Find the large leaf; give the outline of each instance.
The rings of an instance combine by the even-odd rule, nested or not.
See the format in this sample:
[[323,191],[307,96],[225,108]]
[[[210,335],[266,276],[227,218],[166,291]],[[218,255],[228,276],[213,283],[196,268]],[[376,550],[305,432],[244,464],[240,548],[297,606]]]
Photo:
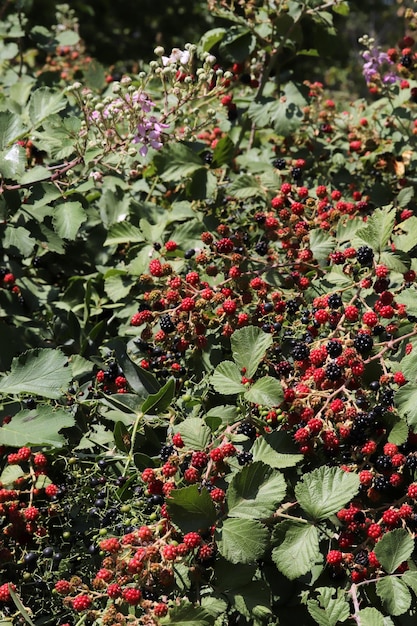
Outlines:
[[128,242],[132,243],[136,243],[144,241],[143,233],[140,229],[129,222],[119,222],[121,223],[116,223],[111,226],[108,232],[107,238],[104,245],[116,245]]
[[41,87],[33,92],[29,102],[28,109],[30,120],[34,128],[38,128],[47,117],[60,111],[66,106],[67,102],[62,90],[58,91],[45,87]]
[[273,469],[260,461],[245,467],[233,477],[228,489],[227,494],[228,513],[230,517],[245,518],[251,519],[255,518],[265,518],[271,515],[284,497],[286,492],[286,484],[283,475]]
[[[0,111],[0,150],[4,150],[18,139],[23,134],[25,129],[19,116],[8,111]],[[22,149],[22,150],[24,154],[24,149]]]
[[365,227],[357,231],[356,236],[374,249],[380,252],[383,250],[392,234],[393,227],[395,222],[395,210],[391,207],[386,207],[382,209],[376,209],[368,219]]
[[305,474],[295,487],[295,495],[300,505],[307,514],[317,520],[324,519],[335,513],[347,503],[351,498],[355,496],[359,488],[359,479],[357,475],[353,473],[345,472],[337,467],[328,468],[330,467],[323,466]]
[[45,348],[43,349],[37,349],[26,352],[19,357],[13,359],[10,374],[1,379],[0,384],[0,393],[7,394],[13,394],[28,393],[54,399],[60,398],[69,384],[72,377],[72,373],[66,356],[58,350]]
[[304,455],[279,452],[274,449],[265,439],[264,437],[258,437],[255,441],[251,449],[254,461],[261,461],[273,468],[282,469],[292,467],[304,459]]
[[15,180],[23,176],[25,169],[27,160],[24,148],[17,144],[15,144],[10,147],[0,152],[0,174],[5,178]]
[[387,576],[377,581],[376,592],[381,599],[385,607],[390,614],[395,616],[403,614],[410,608],[412,597],[410,592],[406,584],[401,579],[394,576]]
[[86,221],[87,216],[80,202],[75,201],[73,202],[65,202],[57,205],[53,210],[53,217],[52,219],[55,231],[62,239],[74,240],[82,223]]
[[234,564],[248,564],[253,562],[262,557],[268,545],[268,531],[258,520],[240,519],[232,519],[230,518],[225,520],[222,527],[217,533],[218,547],[221,555]]
[[8,424],[3,425],[0,429],[0,444],[15,447],[21,447],[27,445],[34,445],[41,446],[45,445],[60,449],[67,441],[60,432],[63,428],[68,428],[74,425],[75,421],[74,417],[62,409],[55,409],[51,406],[47,405],[41,405],[35,409],[29,410],[23,410],[16,414]]
[[29,256],[33,250],[37,240],[32,237],[27,229],[22,226],[16,226],[12,224],[9,224],[5,231],[4,238],[2,243],[4,248],[13,254],[20,255]]
[[318,600],[308,600],[307,607],[310,614],[317,623],[321,626],[336,626],[337,623],[346,621],[350,615],[350,608],[349,604],[346,600],[345,595],[341,590],[334,598],[334,589],[327,587],[317,589],[319,595]]
[[178,426],[177,430],[180,434],[186,448],[194,450],[204,450],[209,442],[211,437],[211,429],[206,425],[202,419],[193,417],[188,417]]
[[180,528],[185,533],[194,531],[205,530],[214,524],[217,516],[214,504],[207,489],[201,489],[196,485],[189,486],[171,491],[170,496],[167,500],[167,508],[174,524]]
[[167,616],[158,621],[163,626],[212,626],[214,622],[214,618],[209,611],[202,607],[187,602],[183,602],[179,605],[174,605],[170,610]]
[[167,182],[175,181],[180,182],[192,175],[197,170],[203,167],[204,164],[200,157],[189,148],[183,144],[179,143],[173,143],[164,147],[162,151],[156,155],[154,159],[158,172],[163,180]]
[[401,417],[406,418],[408,425],[415,431],[417,428],[417,383],[407,383],[398,390],[395,395],[395,404]]
[[269,347],[274,343],[271,335],[263,332],[259,327],[252,326],[248,326],[235,331],[231,338],[231,343],[233,358],[235,362],[240,369],[245,369],[245,376],[250,379],[255,373],[259,364],[264,357]]
[[242,375],[236,364],[230,361],[224,361],[217,366],[211,378],[211,383],[215,390],[225,395],[241,393],[247,390],[241,381]]
[[330,253],[336,248],[336,240],[325,231],[321,229],[313,229],[310,233],[309,246],[315,258],[321,266],[327,266]]
[[273,407],[279,405],[283,399],[283,390],[280,381],[270,376],[264,376],[255,382],[244,394],[246,400],[255,404],[263,405],[269,407]]
[[160,388],[157,393],[149,395],[142,405],[141,409],[142,413],[155,414],[159,412],[162,413],[167,409],[174,397],[175,393],[175,378],[170,378],[163,387]]
[[272,550],[272,558],[278,570],[289,579],[293,580],[307,573],[320,558],[318,531],[315,526],[294,521],[286,520],[276,527],[274,535],[280,544]]
[[392,573],[398,568],[400,564],[407,560],[412,554],[414,547],[414,538],[404,529],[395,529],[385,534],[376,545],[374,549],[376,555],[382,566],[388,573]]
[[367,607],[360,610],[358,614],[361,626],[387,626],[386,622],[382,613],[376,609],[371,607]]

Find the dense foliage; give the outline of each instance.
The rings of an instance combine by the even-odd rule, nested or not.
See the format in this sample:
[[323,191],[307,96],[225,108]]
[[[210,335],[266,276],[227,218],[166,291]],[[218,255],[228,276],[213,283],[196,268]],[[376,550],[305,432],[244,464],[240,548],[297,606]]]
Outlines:
[[0,532],[0,625],[192,625],[196,626],[301,624],[377,626],[408,625],[415,616],[417,577],[414,542],[417,525],[417,341],[415,151],[417,84],[414,33],[417,15],[407,8],[402,39],[383,50],[366,34],[361,40],[365,99],[335,103],[321,82],[297,79],[297,57],[319,58],[322,43],[338,36],[332,20],[349,14],[348,2],[211,2],[208,8],[225,23],[206,32],[198,43],[171,50],[155,49],[155,59],[119,79],[91,58],[79,37],[77,19],[67,5],[59,6],[56,27],[33,26],[22,7],[4,13],[1,28],[0,152],[2,256],[0,270],[1,403]]

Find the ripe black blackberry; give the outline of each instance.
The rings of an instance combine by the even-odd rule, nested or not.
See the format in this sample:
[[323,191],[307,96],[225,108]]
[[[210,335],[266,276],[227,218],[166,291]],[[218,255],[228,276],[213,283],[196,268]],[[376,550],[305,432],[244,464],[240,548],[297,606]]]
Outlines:
[[310,353],[310,351],[308,347],[305,343],[301,342],[297,342],[293,348],[292,347],[291,353],[294,359],[300,361],[308,358]]
[[331,341],[327,342],[326,347],[328,353],[331,358],[335,358],[339,356],[340,356],[343,351],[343,347],[341,343],[335,340],[329,340]]
[[379,399],[380,403],[384,406],[390,406],[393,404],[394,396],[394,390],[388,388],[383,390],[380,394]]
[[275,159],[272,164],[273,164],[274,167],[279,170],[282,170],[286,168],[286,163],[285,159],[281,158],[277,158],[279,159]]
[[298,311],[300,307],[300,303],[296,300],[288,300],[286,304],[286,306],[288,313],[293,315],[294,314]]
[[274,365],[274,367],[276,372],[279,377],[286,377],[292,373],[293,369],[292,365],[287,361],[282,361]]
[[291,173],[293,180],[297,182],[300,181],[303,175],[303,173],[302,168],[298,167],[293,167]]
[[337,363],[333,362],[328,364],[325,370],[326,375],[327,379],[331,381],[335,381],[339,379],[342,375],[342,369]]
[[266,241],[262,240],[263,241],[259,241],[255,246],[255,251],[261,256],[265,256],[268,252],[268,244]]
[[166,462],[173,454],[177,454],[177,452],[174,446],[172,445],[166,445],[161,448],[160,453],[160,457],[163,462]]
[[358,248],[356,257],[359,263],[363,267],[371,267],[373,262],[374,256],[373,250],[367,246],[362,246]]
[[367,550],[359,550],[357,554],[355,555],[354,562],[365,567],[367,567],[367,566],[369,562],[368,554]]
[[412,65],[412,59],[411,55],[407,54],[402,56],[401,55],[400,63],[403,67],[408,68],[410,68]]
[[387,455],[383,454],[378,456],[375,462],[375,468],[379,471],[386,471],[391,469],[392,467],[392,463],[391,458]]
[[373,481],[373,488],[378,491],[385,491],[389,490],[391,486],[389,480],[390,479],[386,477],[381,475],[382,476],[376,476]]
[[416,470],[417,468],[417,456],[413,453],[409,453],[406,458],[405,465],[408,469],[412,470]]
[[247,451],[244,451],[240,453],[236,457],[239,464],[239,465],[243,466],[248,464],[252,462],[253,458],[253,454],[252,453]]
[[354,340],[353,344],[355,349],[360,353],[358,354],[365,355],[372,351],[373,345],[373,340],[371,336],[364,333],[358,333]]
[[340,295],[341,294],[334,293],[336,294],[331,294],[328,299],[328,306],[332,309],[337,309],[341,307],[342,305],[342,299]]
[[186,259],[190,259],[195,255],[195,251],[194,249],[190,249],[185,252],[184,257]]
[[165,314],[167,315],[162,315],[160,319],[160,326],[161,330],[168,334],[174,332],[176,328],[174,324],[171,319],[170,314]]
[[237,429],[238,434],[242,434],[247,437],[253,440],[255,439],[256,435],[256,428],[249,422],[244,422],[239,425],[238,430]]

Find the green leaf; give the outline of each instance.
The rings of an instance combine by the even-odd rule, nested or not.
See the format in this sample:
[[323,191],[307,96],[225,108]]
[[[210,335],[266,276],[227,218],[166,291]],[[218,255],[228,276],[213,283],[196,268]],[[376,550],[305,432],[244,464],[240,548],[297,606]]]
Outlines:
[[95,60],[89,62],[86,70],[84,72],[84,80],[87,87],[94,90],[99,91],[105,86],[106,82],[106,76],[104,68],[100,63]]
[[42,181],[49,180],[51,176],[51,172],[45,167],[40,165],[32,168],[25,172],[25,174],[21,178],[20,183],[25,184],[32,183]]
[[72,373],[68,363],[67,357],[59,350],[46,348],[30,350],[20,356],[13,359],[10,373],[0,380],[0,393],[7,394],[14,394],[27,393],[42,396],[53,399],[57,399],[61,397],[67,388],[72,377]]
[[300,505],[307,514],[317,520],[324,519],[335,513],[357,493],[359,488],[359,479],[357,475],[353,473],[346,472],[337,467],[328,468],[324,466],[304,475],[301,481],[298,482],[295,487],[295,495]]
[[325,231],[321,229],[315,229],[310,232],[309,247],[313,253],[314,257],[322,267],[327,267],[330,253],[334,251],[337,246],[336,240]]
[[283,392],[281,384],[277,379],[269,376],[264,376],[255,382],[244,394],[245,399],[252,403],[264,405],[268,407],[278,406],[283,401]]
[[258,182],[255,178],[251,176],[246,174],[242,174],[236,178],[228,187],[228,193],[234,197],[242,199],[246,199],[252,197],[264,197],[265,193]]
[[404,187],[398,194],[396,200],[398,207],[402,208],[407,206],[411,201],[414,197],[414,188],[412,187]]
[[376,209],[368,219],[364,228],[358,230],[356,234],[358,238],[366,243],[376,251],[381,252],[390,239],[395,222],[395,210],[391,207],[386,207],[382,209]]
[[107,238],[104,245],[116,245],[129,242],[130,243],[136,243],[143,242],[144,238],[141,230],[137,227],[130,223],[129,221],[112,224],[108,232]]
[[253,326],[248,326],[243,328],[236,330],[231,337],[231,343],[233,359],[240,370],[246,369],[245,376],[250,379],[255,373],[259,364],[265,356],[267,350],[274,343],[271,335],[263,332],[260,328]]
[[417,571],[414,571],[410,570],[405,572],[404,573],[401,578],[403,582],[405,582],[409,588],[410,587],[413,590],[416,595],[417,593]]
[[106,273],[104,281],[104,288],[108,296],[111,301],[117,303],[124,299],[130,292],[134,284],[131,276],[126,271],[113,269],[115,270],[110,270]]
[[398,390],[395,395],[395,405],[397,408],[400,416],[406,419],[409,426],[415,431],[417,428],[417,383],[407,383]]
[[41,405],[35,409],[29,410],[23,410],[13,416],[9,424],[3,425],[0,429],[0,444],[15,447],[21,447],[26,445],[49,446],[56,448],[60,448],[66,443],[66,439],[60,433],[61,429],[72,427],[76,420],[66,411],[62,409],[55,409],[51,406],[47,405]]
[[376,555],[382,566],[388,573],[392,573],[398,568],[400,564],[407,560],[412,554],[414,547],[414,540],[410,534],[405,529],[399,528],[386,533],[382,537],[376,545],[374,549]]
[[243,62],[252,52],[254,50],[256,41],[254,36],[246,26],[233,26],[228,28],[219,46],[219,51],[222,57],[224,57],[231,62]]
[[318,531],[313,525],[300,523],[295,521],[286,520],[277,526],[274,532],[274,536],[278,537],[279,545],[272,550],[272,559],[279,571],[291,580],[293,580],[307,573],[320,558]]
[[19,145],[15,144],[10,147],[0,152],[0,174],[5,178],[15,180],[23,176],[26,166],[27,160],[24,148]]
[[283,475],[277,472],[260,460],[245,467],[233,477],[228,489],[227,494],[228,513],[230,517],[246,518],[250,519],[257,518],[265,518],[271,515],[284,497],[286,492],[286,484]]
[[180,433],[186,448],[196,450],[204,450],[210,441],[211,435],[211,429],[206,425],[202,419],[193,417],[188,417],[177,427],[176,432]]
[[393,236],[393,242],[395,243],[397,250],[400,250],[404,252],[409,252],[416,244],[415,234],[417,227],[417,218],[413,215],[404,222],[401,223],[401,231],[403,231],[403,234]]
[[230,518],[225,520],[221,529],[217,531],[217,541],[220,554],[229,561],[234,564],[248,564],[253,562],[262,557],[268,545],[268,531],[258,520],[240,519],[232,519]]
[[271,594],[269,586],[262,580],[254,580],[247,585],[236,590],[230,595],[233,603],[233,607],[241,614],[249,620],[251,624],[264,624],[266,619],[271,616]]
[[213,159],[210,167],[216,168],[224,164],[229,164],[233,157],[235,152],[235,147],[233,142],[227,134],[219,140],[213,152]]
[[183,601],[180,605],[174,605],[169,611],[168,615],[159,620],[160,624],[163,626],[212,626],[214,622],[214,619],[210,612],[200,606]]
[[396,302],[400,304],[405,304],[407,313],[411,315],[417,315],[417,290],[414,285],[407,289],[402,291],[396,298]]
[[242,374],[236,364],[230,361],[224,361],[217,366],[211,378],[211,383],[214,389],[218,392],[227,395],[241,393],[246,391],[246,387],[241,383]]
[[176,385],[174,378],[170,378],[163,387],[161,387],[157,393],[149,395],[142,405],[141,410],[144,413],[150,414],[163,413],[169,406],[174,398]]
[[121,451],[125,453],[129,452],[131,443],[131,438],[128,429],[122,421],[116,421],[113,431],[114,440],[117,448]]
[[178,143],[167,144],[155,157],[154,160],[157,170],[161,177],[166,182],[182,182],[184,178],[188,178],[197,170],[205,166],[200,157],[184,144]]
[[35,625],[30,616],[28,612],[22,602],[20,598],[14,590],[12,586],[10,584],[9,586],[9,592],[12,599],[15,605],[19,612],[22,616],[27,624],[29,624],[29,626],[35,626]]
[[336,626],[336,623],[343,622],[350,617],[350,607],[344,596],[343,592],[335,593],[337,594],[335,598],[333,597],[335,590],[329,587],[325,587],[315,590],[319,592],[319,596],[318,600],[308,600],[307,607],[310,614],[317,623],[321,626]]
[[76,201],[72,202],[65,202],[57,205],[53,210],[53,217],[52,219],[55,230],[59,237],[70,240],[74,240],[82,223],[86,221],[87,216],[80,202]]
[[217,516],[216,509],[208,491],[204,487],[200,490],[197,485],[192,485],[186,487],[173,490],[170,494],[166,501],[169,514],[174,524],[180,528],[184,533],[205,530],[210,527],[215,523]]
[[406,584],[401,579],[394,576],[387,576],[377,581],[376,586],[376,593],[381,599],[386,609],[390,615],[397,616],[403,614],[410,608],[412,597]]
[[45,119],[49,116],[59,112],[66,107],[67,101],[63,94],[62,90],[58,91],[45,87],[41,87],[32,93],[28,106],[29,118],[34,128],[39,127]]
[[393,444],[400,445],[406,442],[408,438],[409,432],[409,428],[405,420],[399,419],[394,425],[390,431],[388,438],[388,442]]
[[261,461],[273,468],[280,469],[288,468],[294,466],[302,460],[303,460],[304,456],[300,454],[292,454],[277,452],[272,446],[268,444],[264,437],[258,437],[255,441],[251,449],[254,461]]
[[[19,465],[7,465],[3,470],[0,475],[0,481],[3,487],[11,487],[16,480],[21,477],[25,475],[23,468]],[[1,435],[1,428],[0,433]]]
[[216,44],[222,40],[225,35],[227,31],[225,28],[213,28],[215,29],[208,30],[201,38],[199,42],[198,46],[202,52],[207,52],[211,50]]
[[[25,129],[19,116],[8,111],[0,111],[0,150],[2,151],[15,142],[24,134]],[[25,153],[24,149],[22,148],[23,153]]]
[[29,231],[25,228],[21,226],[16,227],[10,223],[6,229],[3,241],[3,247],[11,252],[12,254],[28,256],[31,254],[36,243],[36,240],[30,236]]
[[358,614],[361,626],[387,626],[385,622],[384,617],[382,613],[376,609],[371,607],[366,607],[368,608],[361,609]]

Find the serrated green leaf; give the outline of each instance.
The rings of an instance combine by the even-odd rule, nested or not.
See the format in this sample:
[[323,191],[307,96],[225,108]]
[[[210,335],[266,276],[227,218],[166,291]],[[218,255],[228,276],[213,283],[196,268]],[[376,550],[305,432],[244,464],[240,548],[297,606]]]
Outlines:
[[417,289],[414,285],[404,290],[396,296],[396,302],[399,304],[406,304],[406,310],[408,314],[416,316],[417,314]]
[[213,159],[211,165],[211,167],[217,168],[224,164],[229,163],[233,157],[235,151],[235,147],[233,142],[227,134],[219,140],[214,149],[213,154]]
[[211,429],[206,425],[202,419],[193,417],[187,417],[178,427],[176,431],[180,433],[186,448],[196,450],[201,450],[205,449],[211,438]]
[[404,444],[407,441],[409,433],[409,429],[407,424],[405,420],[399,419],[394,425],[390,431],[388,437],[388,442],[398,445]]
[[376,592],[389,614],[396,616],[403,614],[408,610],[411,604],[412,597],[406,584],[401,579],[394,576],[387,576],[377,581],[376,586]]
[[214,389],[220,393],[227,395],[241,393],[247,390],[246,388],[241,382],[242,375],[239,370],[236,364],[231,361],[224,361],[217,366],[211,378],[211,383]]
[[[10,111],[0,111],[0,150],[3,151],[9,146],[18,140],[23,135],[25,128],[19,115],[11,113]],[[25,153],[24,149],[22,148],[23,153]]]
[[401,208],[405,207],[410,203],[414,196],[414,188],[412,187],[404,187],[398,194],[396,200],[399,207]]
[[33,183],[50,179],[51,173],[47,168],[39,165],[32,168],[25,172],[25,173],[21,178],[20,182],[23,184]]
[[261,461],[274,468],[281,469],[292,467],[303,460],[304,456],[300,454],[293,454],[277,452],[267,442],[264,437],[258,437],[255,441],[251,449],[254,461]]
[[182,602],[180,605],[174,605],[169,611],[168,615],[159,620],[162,626],[212,626],[214,621],[212,614],[203,607],[189,603]]
[[248,564],[253,562],[262,557],[268,545],[268,531],[258,520],[240,519],[235,519],[229,518],[224,521],[222,528],[217,531],[216,537],[220,554],[229,561],[234,564]]
[[407,586],[413,590],[416,595],[417,593],[417,571],[407,570],[409,571],[404,572],[404,573],[401,578],[403,582],[404,582],[408,585]]
[[175,394],[175,378],[170,378],[158,391],[157,393],[149,395],[142,405],[141,410],[143,413],[150,414],[163,413],[170,406]]
[[254,519],[266,518],[274,512],[277,506],[285,496],[286,490],[286,484],[283,475],[275,471],[270,467],[259,460],[245,467],[233,477],[228,489],[227,494],[228,513],[230,517]]
[[221,41],[227,32],[225,28],[213,28],[215,29],[208,30],[201,38],[198,45],[199,49],[203,52],[207,52],[211,50],[215,45]]
[[228,193],[234,197],[244,199],[252,197],[264,197],[265,193],[258,182],[254,177],[247,174],[242,174],[235,179],[228,188]]
[[51,406],[47,405],[42,405],[32,410],[23,410],[14,415],[10,423],[2,426],[0,429],[0,443],[4,445],[15,447],[21,447],[27,445],[45,445],[60,449],[66,442],[66,438],[59,432],[63,429],[71,427],[75,424],[75,419],[66,411],[62,409],[55,409]]
[[365,242],[376,251],[381,252],[387,244],[391,236],[395,222],[395,211],[393,207],[386,207],[382,209],[376,209],[368,219],[365,227],[358,230],[356,236],[360,239]]
[[328,266],[329,257],[330,253],[334,251],[337,246],[336,241],[329,233],[321,229],[313,229],[310,233],[309,246],[315,258],[322,267]]
[[233,359],[240,370],[245,369],[245,376],[250,379],[254,375],[259,364],[265,356],[267,350],[274,343],[271,335],[263,332],[259,327],[252,326],[248,326],[243,328],[236,330],[231,337],[231,343]]
[[405,252],[409,252],[416,244],[416,240],[415,235],[417,228],[417,218],[413,215],[404,222],[401,223],[401,231],[403,231],[403,234],[395,235],[393,239],[397,249]]
[[[5,487],[11,487],[16,480],[21,477],[25,475],[23,468],[19,465],[7,465],[3,470],[0,475],[0,480],[1,484]],[[0,432],[1,435],[1,429]]]
[[9,179],[16,180],[22,176],[23,176],[25,169],[27,160],[24,148],[17,144],[15,144],[10,147],[0,152],[0,173],[4,178]]
[[411,261],[409,257],[406,253],[401,250],[398,250],[394,252],[389,252],[385,251],[381,253],[379,260],[380,263],[385,265],[391,270],[395,272],[401,273],[405,273],[409,269]]
[[245,399],[252,403],[259,404],[269,407],[273,407],[279,405],[283,399],[283,390],[280,381],[270,376],[264,376],[255,382],[244,394]]
[[263,624],[267,618],[271,615],[271,595],[269,586],[262,580],[255,580],[229,595],[231,598],[235,609],[254,624]]
[[121,421],[116,421],[113,431],[114,441],[117,447],[121,452],[125,453],[129,452],[131,444],[131,438],[128,430],[125,424]]
[[318,534],[317,530],[313,525],[287,520],[276,526],[274,534],[278,539],[279,545],[272,550],[272,559],[279,571],[292,581],[310,571],[314,564],[320,557]]
[[74,202],[65,202],[57,205],[53,210],[52,215],[53,215],[52,220],[54,228],[59,237],[63,239],[74,240],[82,223],[86,221],[87,216],[80,202],[76,201]]
[[417,383],[407,383],[398,390],[395,395],[395,406],[396,406],[400,416],[406,420],[408,425],[415,431],[417,428]]
[[321,626],[336,626],[336,623],[343,622],[350,617],[350,607],[343,594],[338,594],[334,597],[334,589],[326,587],[317,589],[319,596],[318,600],[308,600],[307,607],[310,614],[317,623]]
[[71,369],[68,365],[67,357],[63,353],[58,350],[46,348],[31,350],[26,352],[20,356],[13,359],[10,373],[0,380],[0,394],[14,394],[27,393],[42,396],[53,399],[57,399],[61,397],[67,388],[72,377]]
[[67,101],[62,91],[58,91],[45,87],[41,87],[32,93],[28,106],[29,117],[33,127],[38,128],[47,117],[57,113],[66,107]]
[[180,182],[192,175],[197,170],[204,167],[204,163],[198,155],[185,145],[180,143],[174,143],[166,145],[155,157],[154,160],[157,170],[161,177],[165,182],[171,182],[175,181]]
[[215,523],[217,516],[216,510],[213,502],[207,489],[201,489],[196,485],[193,485],[173,490],[166,502],[168,510],[174,524],[180,528],[184,533],[205,530],[210,527]]
[[104,245],[116,245],[129,242],[130,243],[138,243],[144,241],[143,233],[140,229],[129,222],[125,221],[127,222],[123,222],[112,224],[108,232],[107,238]]
[[366,607],[368,608],[361,609],[358,614],[360,621],[361,626],[386,626],[384,619],[384,617],[382,613],[376,609],[371,607]]
[[246,25],[244,26],[239,25],[230,27],[227,30],[219,45],[219,51],[222,57],[226,58],[229,62],[242,62],[251,54],[255,47],[256,40],[254,36]]
[[405,529],[399,528],[386,533],[383,535],[374,548],[375,553],[383,568],[389,573],[393,573],[399,566],[402,563],[408,559],[413,551],[414,547],[414,540],[410,534]]
[[304,474],[302,480],[297,483],[295,487],[295,495],[300,505],[307,514],[318,520],[326,518],[335,513],[347,503],[351,498],[355,496],[359,488],[359,479],[357,475],[353,473],[345,472],[337,467],[328,468],[330,467],[323,466],[314,470],[310,473]]
[[105,291],[110,300],[117,303],[124,299],[128,295],[134,284],[131,276],[126,272],[122,270],[110,270],[110,272],[106,273],[104,284]]
[[6,229],[2,244],[5,249],[16,255],[21,255],[28,256],[32,253],[33,249],[36,244],[36,240],[30,236],[29,230],[21,226],[16,227],[10,223]]

